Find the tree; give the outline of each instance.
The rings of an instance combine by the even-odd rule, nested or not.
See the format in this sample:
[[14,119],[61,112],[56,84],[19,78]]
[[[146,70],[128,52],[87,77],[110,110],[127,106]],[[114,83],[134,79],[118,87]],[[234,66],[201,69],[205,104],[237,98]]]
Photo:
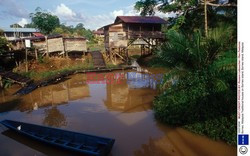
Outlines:
[[35,28],[38,28],[42,33],[46,34],[50,34],[54,29],[60,25],[60,21],[58,17],[54,15],[51,14],[51,13],[44,11],[41,10],[41,8],[37,8],[35,13],[31,13],[30,16],[32,23],[33,25],[34,23]]
[[36,28],[34,24],[35,23],[27,23],[29,24],[25,24],[24,27],[25,28]]
[[56,27],[53,31],[52,33],[55,34],[62,34],[67,33],[60,27]]
[[7,40],[3,37],[0,37],[0,53],[2,53],[8,51],[8,44]]
[[[141,0],[137,2],[136,1],[135,8],[136,10],[140,12],[140,14],[144,16],[147,15],[154,15],[156,10],[165,13],[169,13],[174,12],[177,16],[174,23],[175,27],[180,28],[186,21],[186,16],[191,13],[195,12],[196,13],[196,17],[193,16],[189,21],[191,21],[195,18],[198,17],[196,18],[202,19],[198,16],[204,16],[204,30],[206,37],[208,33],[208,23],[209,25],[208,19],[209,13],[212,14],[223,13],[227,16],[230,15],[234,15],[228,18],[235,19],[236,19],[237,5],[237,0],[229,0],[225,3],[221,3],[221,1],[219,0]],[[198,23],[196,24],[200,25],[200,19]]]
[[2,36],[4,32],[1,28],[0,31],[0,36]]
[[141,0],[137,2],[136,1],[135,9],[139,11],[142,16],[150,15],[154,15],[155,13],[155,8],[156,10],[155,6],[156,6],[158,2],[155,0]]
[[82,23],[78,23],[75,27],[75,29],[85,29],[84,24]]
[[12,28],[22,28],[22,26],[16,23],[9,26]]

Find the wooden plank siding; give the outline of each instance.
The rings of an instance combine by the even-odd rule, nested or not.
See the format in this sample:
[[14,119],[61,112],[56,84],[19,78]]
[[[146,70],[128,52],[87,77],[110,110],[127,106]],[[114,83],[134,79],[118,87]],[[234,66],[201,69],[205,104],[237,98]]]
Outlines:
[[48,39],[48,51],[49,53],[54,52],[63,52],[64,50],[63,38],[51,38],[53,39]]
[[80,51],[85,52],[87,51],[86,40],[87,39],[81,38],[66,38],[64,39],[65,51],[69,52],[72,51]]

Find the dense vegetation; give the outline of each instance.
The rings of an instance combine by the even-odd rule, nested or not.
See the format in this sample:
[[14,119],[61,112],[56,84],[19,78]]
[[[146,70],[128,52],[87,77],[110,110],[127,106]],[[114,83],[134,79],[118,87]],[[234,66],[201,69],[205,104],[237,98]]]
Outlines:
[[82,23],[78,23],[75,27],[73,26],[66,26],[65,24],[61,24],[52,31],[52,34],[60,34],[67,37],[72,37],[76,36],[80,37],[84,37],[90,41],[94,41],[94,36],[91,30],[90,29],[86,29]]
[[[26,28],[36,28],[46,35],[52,34],[53,35],[58,35],[58,34],[62,35],[66,37],[84,37],[88,39],[89,41],[93,41],[94,39],[94,37],[92,31],[88,29],[86,29],[82,23],[78,23],[75,27],[71,25],[70,26],[66,26],[65,24],[60,22],[59,18],[55,15],[53,15],[49,12],[45,11],[38,7],[35,11],[35,13],[30,13],[31,22],[23,26]],[[16,24],[14,24],[10,26],[20,27],[20,24],[19,26]]]
[[155,53],[155,62],[152,62],[170,69],[170,72],[165,74],[163,82],[160,87],[162,92],[154,101],[154,108],[156,118],[170,125],[184,127],[194,132],[205,135],[217,140],[223,140],[230,144],[236,145],[236,136],[237,132],[236,125],[236,112],[237,90],[236,86],[237,78],[236,27],[236,7],[233,7],[236,1],[230,1],[226,4],[223,4],[225,8],[220,3],[216,3],[217,7],[211,6],[206,6],[208,13],[207,15],[208,19],[213,19],[213,22],[208,22],[204,15],[204,5],[195,0],[189,0],[190,2],[179,0],[165,3],[159,0],[142,0],[137,2],[135,8],[140,11],[142,15],[150,15],[154,13],[156,9],[163,12],[177,12],[176,17],[170,20],[166,33],[166,41]]
[[43,11],[43,10],[40,9],[42,8],[37,8],[35,13],[30,13],[30,17],[33,25],[34,27],[39,29],[42,33],[46,34],[50,34],[58,25],[59,27],[60,22],[59,18],[56,16],[51,14],[51,13]]
[[3,37],[2,38],[3,32],[4,31],[0,29],[0,54],[7,51],[8,49],[8,44],[7,40]]

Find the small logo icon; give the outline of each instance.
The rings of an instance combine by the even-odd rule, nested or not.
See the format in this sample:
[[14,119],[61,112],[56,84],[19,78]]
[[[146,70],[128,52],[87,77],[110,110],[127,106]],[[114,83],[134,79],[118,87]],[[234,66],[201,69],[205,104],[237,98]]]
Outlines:
[[248,148],[246,146],[242,146],[239,148],[239,152],[244,155],[245,154],[248,152]]
[[247,134],[240,134],[242,135],[238,135],[238,145],[249,145],[249,135]]

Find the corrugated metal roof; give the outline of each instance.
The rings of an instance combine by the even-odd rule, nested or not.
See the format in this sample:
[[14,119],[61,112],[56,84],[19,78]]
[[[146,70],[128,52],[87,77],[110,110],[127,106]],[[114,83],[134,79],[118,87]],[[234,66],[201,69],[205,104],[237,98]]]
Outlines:
[[118,23],[122,21],[122,22],[129,23],[140,23],[155,24],[165,24],[166,22],[165,20],[157,16],[117,16],[116,21],[115,19],[115,23]]
[[32,32],[30,33],[36,32],[40,32],[34,28],[0,28],[1,29],[5,32]]

